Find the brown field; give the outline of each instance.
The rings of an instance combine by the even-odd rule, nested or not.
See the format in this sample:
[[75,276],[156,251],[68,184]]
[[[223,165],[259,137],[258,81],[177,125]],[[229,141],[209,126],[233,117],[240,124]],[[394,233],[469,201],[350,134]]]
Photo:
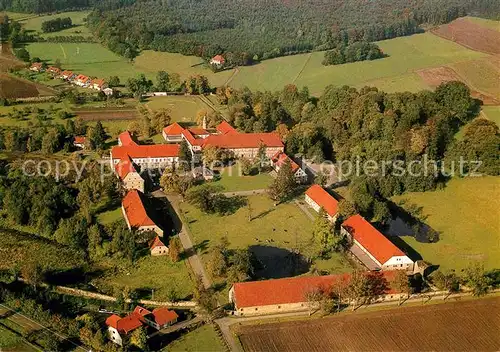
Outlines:
[[418,351],[498,351],[500,347],[500,297],[486,299],[454,302],[423,306],[406,307],[370,312],[347,313],[339,316],[320,319],[258,325],[239,326],[236,331],[246,352],[269,351]]
[[133,120],[138,118],[138,114],[136,110],[124,109],[115,109],[111,110],[107,109],[94,109],[92,110],[78,110],[74,111],[75,114],[85,120],[90,121],[120,120]]
[[460,18],[450,23],[432,30],[432,33],[446,39],[450,40],[470,49],[491,54],[500,54],[500,34],[499,32],[472,22],[465,18]]
[[53,95],[53,90],[47,87],[22,79],[4,74],[0,74],[0,98],[16,99],[17,98],[27,98],[36,97],[44,95]]
[[17,59],[12,53],[10,46],[10,44],[6,43],[0,43],[0,72],[7,72],[9,69],[24,66],[25,64]]
[[[429,86],[434,88],[443,82],[456,81],[460,81],[468,85],[471,90],[472,97],[479,99],[486,105],[500,105],[500,97],[498,93],[498,86],[494,83],[490,85],[487,81],[490,79],[495,81],[495,77],[498,77],[498,71],[490,68],[489,60],[475,60],[460,63],[453,65],[462,73],[464,77],[460,75],[452,68],[448,66],[443,66],[417,71],[417,73]],[[477,74],[488,70],[489,73],[477,77]],[[475,87],[481,86],[481,91]]]

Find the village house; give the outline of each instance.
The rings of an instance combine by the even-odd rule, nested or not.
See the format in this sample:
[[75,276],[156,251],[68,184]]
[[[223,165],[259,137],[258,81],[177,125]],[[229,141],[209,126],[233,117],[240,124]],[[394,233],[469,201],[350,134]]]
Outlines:
[[146,203],[146,199],[143,193],[135,189],[129,191],[123,199],[122,202],[122,212],[129,229],[135,229],[138,231],[154,231],[158,236],[163,236],[163,231],[151,218],[148,214],[145,203]]
[[160,240],[159,236],[156,236],[154,240],[152,242],[150,246],[150,252],[152,256],[157,256],[168,255],[169,251],[169,248]]
[[33,62],[29,69],[34,72],[43,72],[45,71],[43,67],[43,63],[39,62],[35,62],[34,64]]
[[335,222],[338,214],[338,201],[319,185],[315,184],[308,189],[305,194],[305,199],[306,203],[310,206],[318,213],[322,207],[326,213],[328,218],[332,223]]
[[224,57],[221,55],[215,55],[210,61],[210,63],[211,65],[222,66],[224,65],[226,61]]
[[353,244],[350,250],[369,270],[398,270],[413,271],[414,267],[414,263],[411,259],[364,218],[359,214],[350,217],[341,224],[341,233],[349,238]]
[[47,72],[53,75],[54,76],[59,76],[61,74],[61,70],[58,68],[54,66],[50,66],[49,68],[48,66]]
[[[330,292],[332,285],[337,284],[346,287],[349,283],[351,277],[349,273],[344,274],[321,276],[306,276],[287,278],[235,283],[231,288],[229,292],[229,300],[234,306],[233,315],[246,316],[272,314],[310,310],[312,305],[316,310],[319,304],[309,301],[307,297],[309,292],[320,291],[326,293]],[[396,278],[395,272],[367,272],[366,275],[374,275],[382,285],[380,294],[371,301],[374,302],[379,302],[387,300],[395,300],[399,298],[400,294],[390,283]]]
[[66,70],[62,72],[60,78],[64,79],[62,80],[72,81],[76,76],[72,71],[68,71]]
[[91,79],[84,75],[80,74],[75,78],[74,83],[75,84],[82,87],[89,87],[91,83]]
[[123,318],[115,314],[112,315],[106,319],[106,324],[108,327],[108,335],[111,341],[118,345],[122,346],[125,338],[134,330],[143,326],[149,326],[157,330],[160,330],[176,323],[178,319],[178,316],[176,312],[164,307],[157,308],[152,311],[150,311],[143,307],[137,306],[131,313]]
[[307,183],[308,177],[305,171],[299,167],[299,165],[286,154],[280,151],[271,158],[271,162],[275,171],[278,172],[284,163],[288,160],[290,163],[296,182],[300,184]]
[[105,95],[108,96],[112,96],[114,94],[114,90],[112,88],[106,87],[108,88],[105,88],[102,90]]
[[74,138],[73,145],[78,148],[83,149],[85,148],[86,141],[86,137],[84,136],[75,136]]
[[129,155],[119,161],[115,166],[115,171],[117,175],[121,181],[123,186],[126,190],[130,190],[134,189],[144,193],[144,188],[145,182],[144,178],[140,174],[140,170],[133,162]]
[[106,89],[106,84],[105,80],[101,79],[95,79],[91,81],[91,83],[90,87],[95,90],[102,91],[105,87]]

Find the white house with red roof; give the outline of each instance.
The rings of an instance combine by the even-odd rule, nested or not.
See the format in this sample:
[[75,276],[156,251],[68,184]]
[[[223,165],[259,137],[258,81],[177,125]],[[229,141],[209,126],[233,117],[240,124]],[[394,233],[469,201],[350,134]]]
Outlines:
[[[229,291],[229,300],[234,306],[234,314],[241,316],[263,315],[299,311],[309,310],[314,303],[309,302],[307,298],[308,293],[319,290],[323,292],[329,292],[334,284],[346,287],[350,284],[351,275],[348,273],[344,274],[321,276],[302,276],[298,277],[235,283]],[[378,280],[382,285],[380,295],[373,300],[377,302],[387,300],[394,300],[398,299],[400,294],[397,290],[391,283],[396,277],[395,272],[366,272],[366,276],[372,276]]]
[[47,68],[47,72],[53,75],[54,76],[59,76],[61,73],[61,69],[58,69],[60,68],[53,66],[51,66]]
[[91,83],[91,79],[88,77],[82,74],[78,74],[80,75],[77,75],[73,82],[77,85],[83,87],[89,87]]
[[92,89],[100,91],[107,87],[106,83],[104,79],[95,79],[91,81],[91,85],[90,86]]
[[29,69],[32,71],[37,72],[44,72],[43,63],[39,62],[33,62]]
[[121,317],[115,314],[112,315],[106,319],[106,324],[108,327],[108,335],[111,341],[121,346],[123,345],[123,341],[126,336],[134,330],[143,326],[149,326],[157,330],[162,329],[177,322],[178,316],[176,312],[164,307],[157,308],[152,311],[142,307],[138,306],[130,314],[124,317]]
[[115,166],[115,172],[121,181],[125,189],[130,190],[134,189],[144,193],[144,188],[145,182],[144,178],[140,174],[140,170],[133,162],[129,155],[119,161]]
[[179,143],[183,140],[182,133],[184,130],[184,128],[176,122],[164,128],[162,132],[162,137],[163,135],[164,140],[170,143]]
[[297,183],[304,183],[308,181],[308,177],[305,171],[293,160],[286,154],[281,151],[277,153],[270,159],[272,164],[275,171],[278,172],[286,161],[290,162],[291,168]]
[[324,189],[319,185],[315,184],[308,189],[305,194],[305,199],[306,203],[310,206],[318,213],[322,207],[324,209],[327,215],[329,220],[333,223],[336,219],[338,214],[338,201]]
[[73,71],[66,70],[62,72],[60,78],[64,79],[65,80],[73,80],[76,76],[73,72]]
[[156,236],[154,240],[152,242],[150,246],[150,251],[152,256],[157,256],[168,255],[169,251],[169,248],[163,243],[159,237],[160,236]]
[[84,149],[85,148],[86,138],[85,136],[75,136],[74,138],[73,145],[78,148]]
[[210,64],[213,65],[220,66],[224,65],[226,61],[224,57],[221,55],[216,55],[210,60]]
[[163,230],[153,221],[148,213],[145,196],[142,192],[134,189],[129,191],[123,199],[122,202],[122,212],[129,229],[135,228],[138,231],[154,231],[159,236],[163,236]]
[[409,258],[404,252],[395,245],[380,232],[376,228],[359,214],[350,217],[341,224],[341,233],[348,237],[353,243],[351,251],[366,267],[372,270],[398,270],[413,271],[414,267],[414,261]]

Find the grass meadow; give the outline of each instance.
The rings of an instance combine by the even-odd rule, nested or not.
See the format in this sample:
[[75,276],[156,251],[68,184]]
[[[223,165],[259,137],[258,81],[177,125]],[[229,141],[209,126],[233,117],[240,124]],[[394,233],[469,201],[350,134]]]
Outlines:
[[167,352],[195,352],[202,351],[219,352],[226,351],[215,331],[214,327],[210,324],[205,324],[183,335],[168,345],[165,349],[161,350]]
[[427,244],[417,242],[413,237],[403,237],[404,241],[414,249],[427,261],[445,270],[460,270],[466,267],[471,263],[477,261],[484,263],[485,268],[491,269],[500,267],[500,226],[498,209],[500,209],[500,177],[486,176],[486,177],[453,179],[448,183],[445,189],[432,192],[421,192],[407,194],[393,198],[396,202],[402,199],[406,200],[408,204],[415,204],[423,208],[423,215],[427,216],[425,222],[440,233],[440,242]]
[[499,31],[500,33],[500,25],[498,21],[497,21],[486,19],[476,17],[472,17],[468,16],[467,19],[472,22],[477,24],[483,27]]
[[156,97],[150,98],[146,104],[149,109],[153,110],[157,110],[165,108],[169,110],[173,122],[176,122],[190,124],[195,124],[197,112],[201,110],[206,110],[208,111],[213,110],[199,98],[196,96],[169,96],[165,97]]
[[490,95],[499,100],[500,100],[500,59],[494,60],[483,59],[481,60],[476,60],[456,63],[451,65],[451,66],[460,76],[464,78],[468,85],[477,90]]
[[[27,18],[22,20],[21,23],[25,29],[29,31],[33,31],[41,34],[41,36],[45,38],[57,36],[90,36],[91,34],[90,30],[85,26],[85,19],[89,13],[88,11],[77,11],[73,12],[64,12],[55,14],[38,16],[31,16]],[[43,22],[51,20],[58,18],[65,18],[69,16],[72,20],[73,26],[74,27],[63,30],[57,32],[47,33],[43,33],[41,28]]]
[[497,124],[500,128],[500,106],[484,106],[482,109],[483,113],[485,114],[487,118],[497,123]]

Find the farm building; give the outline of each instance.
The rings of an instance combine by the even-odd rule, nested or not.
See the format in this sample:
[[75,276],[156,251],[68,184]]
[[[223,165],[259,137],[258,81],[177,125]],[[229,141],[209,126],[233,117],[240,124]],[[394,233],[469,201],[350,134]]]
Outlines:
[[156,236],[154,240],[152,242],[150,246],[150,251],[152,256],[157,256],[168,255],[169,251],[169,248],[160,240],[159,236]]
[[[333,285],[340,285],[345,287],[349,284],[351,277],[347,272],[346,274],[319,276],[307,276],[267,280],[249,282],[235,283],[229,291],[229,301],[234,304],[234,314],[240,316],[273,314],[285,312],[302,311],[310,309],[312,304],[308,301],[307,297],[309,293],[317,291],[324,292],[330,292]],[[395,278],[395,272],[366,272],[366,276],[371,276],[380,286],[380,291],[375,301],[381,301],[394,299],[398,299],[400,294],[390,284]]]
[[122,347],[124,338],[130,333],[136,329],[143,326],[149,326],[157,330],[162,329],[177,322],[178,316],[176,312],[163,307],[154,309],[152,312],[137,305],[133,312],[123,318],[115,314],[112,315],[106,319],[106,324],[108,327],[108,333],[110,340]]
[[60,78],[70,81],[74,79],[76,76],[72,71],[68,71],[66,70],[62,72]]
[[119,161],[115,166],[115,171],[117,175],[121,181],[125,189],[130,190],[134,189],[144,193],[144,186],[145,182],[141,175],[139,169],[133,162],[129,155]]
[[351,217],[342,223],[341,228],[341,233],[347,236],[352,242],[351,252],[370,270],[400,270],[413,271],[414,267],[414,263],[411,259],[365,219],[359,214]]
[[122,212],[129,229],[135,228],[139,231],[153,231],[160,236],[163,236],[163,231],[150,217],[146,208],[146,200],[144,195],[142,192],[135,190],[130,190],[122,200]]
[[282,166],[287,160],[289,161],[297,183],[303,183],[307,182],[308,177],[305,171],[299,167],[299,165],[283,152],[280,151],[274,155],[271,159],[272,165],[276,172],[278,172]]
[[46,70],[43,67],[43,63],[37,62],[34,63],[33,62],[29,69],[34,72],[43,72]]
[[106,82],[102,79],[95,79],[91,81],[91,85],[90,86],[92,89],[100,91],[106,88]]
[[208,146],[213,146],[233,152],[236,157],[243,157],[252,158],[257,156],[259,149],[262,145],[266,147],[266,154],[269,159],[279,152],[284,152],[284,145],[277,133],[241,133],[237,131],[226,122],[223,122],[216,127],[217,133],[212,135],[204,129],[200,128],[183,129],[180,125],[175,123],[167,127],[163,131],[163,137],[168,142],[177,142],[184,139],[188,144],[195,160],[199,160],[201,151]]
[[220,66],[224,65],[226,61],[224,57],[221,55],[216,55],[210,60],[210,64],[213,65]]
[[78,148],[84,149],[85,148],[86,138],[85,136],[75,136],[73,143],[74,146]]
[[59,76],[61,74],[61,70],[58,68],[54,66],[50,66],[49,68],[48,66],[47,72],[55,76]]
[[331,222],[335,222],[338,214],[338,201],[319,185],[315,184],[308,189],[305,194],[305,199],[306,203],[310,206],[318,213],[322,207],[324,209],[328,217]]

